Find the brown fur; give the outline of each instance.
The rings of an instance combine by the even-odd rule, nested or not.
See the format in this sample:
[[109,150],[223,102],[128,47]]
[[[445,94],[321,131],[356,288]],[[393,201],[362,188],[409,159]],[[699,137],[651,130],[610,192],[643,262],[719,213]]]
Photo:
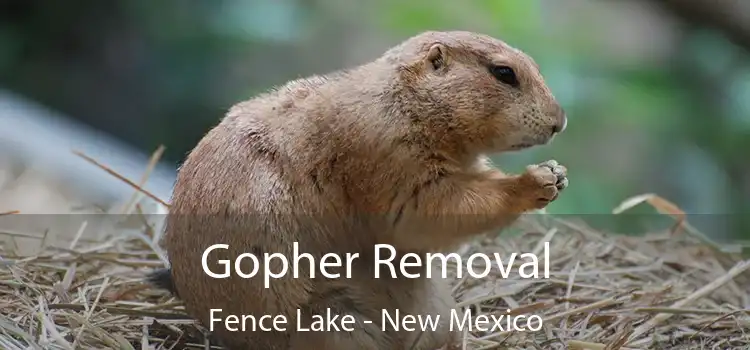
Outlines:
[[[434,279],[372,279],[372,245],[385,242],[396,247],[400,253],[445,251],[478,234],[509,225],[523,212],[544,207],[567,185],[565,169],[554,162],[531,166],[522,175],[507,175],[489,166],[485,155],[548,143],[565,122],[565,114],[549,90],[532,59],[499,40],[471,32],[426,32],[407,40],[374,61],[346,71],[298,80],[234,106],[222,121],[192,151],[179,171],[163,244],[169,256],[174,287],[190,314],[207,325],[210,308],[221,308],[233,314],[284,314],[293,326],[296,308],[323,313],[328,306],[337,312],[375,321],[350,333],[215,332],[230,349],[318,349],[407,350],[418,337],[413,333],[379,332],[380,309],[401,309],[403,313],[446,315],[455,306],[446,280]],[[262,278],[211,279],[201,269],[201,255],[208,246],[223,242],[231,247],[221,259],[231,259],[242,253],[281,253],[291,257],[295,240],[307,252],[319,257],[326,253],[361,253],[351,279],[292,278],[291,272],[264,290]],[[415,349],[436,349],[456,339],[447,329],[421,336]],[[518,89],[498,81],[488,70],[488,63],[512,66],[520,82]]]

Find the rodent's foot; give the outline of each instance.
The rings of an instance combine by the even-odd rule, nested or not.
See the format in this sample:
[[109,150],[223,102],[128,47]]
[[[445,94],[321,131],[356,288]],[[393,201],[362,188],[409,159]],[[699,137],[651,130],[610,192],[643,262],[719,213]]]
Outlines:
[[527,192],[525,193],[531,201],[531,209],[539,209],[543,208],[556,199],[561,191],[568,187],[569,181],[567,177],[567,169],[554,160],[549,160],[539,164],[527,166],[526,171],[521,177],[522,182]]

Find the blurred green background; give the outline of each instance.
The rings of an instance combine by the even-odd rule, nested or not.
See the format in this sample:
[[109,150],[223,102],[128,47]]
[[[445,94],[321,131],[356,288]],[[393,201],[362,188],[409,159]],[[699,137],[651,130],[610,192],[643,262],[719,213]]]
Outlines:
[[554,158],[569,167],[571,187],[548,211],[563,214],[605,214],[628,197],[648,192],[659,194],[703,222],[714,238],[749,238],[750,187],[750,1],[675,0],[607,1],[583,0],[412,0],[408,1],[300,0],[122,1],[76,0],[58,1],[0,0],[0,85],[115,136],[149,153],[161,144],[167,145],[166,160],[176,165],[232,104],[286,81],[314,73],[322,73],[371,60],[392,45],[423,30],[456,29],[479,31],[501,38],[535,57],[554,92],[569,114],[569,127],[552,145],[496,159],[507,171],[520,171],[524,165]]

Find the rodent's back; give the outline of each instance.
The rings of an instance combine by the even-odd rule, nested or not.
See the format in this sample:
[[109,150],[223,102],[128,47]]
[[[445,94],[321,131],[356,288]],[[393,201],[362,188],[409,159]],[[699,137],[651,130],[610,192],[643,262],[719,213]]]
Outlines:
[[[224,258],[218,249],[211,260],[224,259],[244,253],[279,253],[291,256],[291,243],[296,242],[308,252],[316,256],[332,252],[357,252],[359,247],[372,246],[375,238],[368,234],[364,214],[378,215],[389,208],[377,208],[379,201],[378,189],[386,178],[396,176],[389,161],[394,155],[387,151],[389,138],[383,137],[393,125],[363,120],[350,109],[363,106],[350,106],[340,101],[349,91],[337,89],[343,76],[319,77],[290,83],[283,87],[234,106],[223,120],[204,137],[189,155],[179,170],[163,244],[169,253],[178,295],[216,296],[215,304],[228,295],[264,294],[265,303],[251,302],[248,306],[259,312],[268,313],[267,305],[288,305],[290,311],[298,304],[296,299],[272,303],[270,297],[287,295],[297,287],[301,296],[308,287],[303,277],[288,285],[278,280],[270,290],[259,288],[260,280],[212,279],[203,272],[200,263],[202,252],[213,244],[224,243],[230,246]],[[178,287],[189,285],[206,291],[185,293]],[[193,301],[205,305],[207,299]]]
[[[288,278],[275,280],[269,289],[264,289],[261,275],[248,279],[241,279],[233,272],[229,278],[215,279],[204,273],[200,256],[213,244],[228,244],[228,249],[215,249],[208,260],[208,268],[214,271],[223,271],[217,260],[234,261],[239,254],[250,253],[262,259],[263,253],[280,253],[291,257],[291,242],[299,242],[304,246],[310,246],[312,226],[305,232],[301,230],[303,219],[293,215],[305,200],[294,194],[293,173],[280,159],[288,157],[267,131],[272,121],[264,117],[264,109],[277,107],[269,106],[267,101],[260,99],[238,105],[216,127],[209,131],[189,155],[180,168],[172,199],[172,203],[162,244],[168,252],[176,294],[185,302],[187,312],[205,325],[209,324],[209,309],[222,309],[226,313],[241,315],[284,315],[291,319],[297,307],[307,298],[312,286],[304,277],[294,280]],[[284,349],[285,335],[279,331],[256,334],[249,332],[229,332],[218,326],[217,335],[231,348],[240,348],[245,344],[257,344],[259,348]],[[277,270],[278,266],[259,266],[259,272],[268,267]],[[246,265],[244,272],[253,268]]]

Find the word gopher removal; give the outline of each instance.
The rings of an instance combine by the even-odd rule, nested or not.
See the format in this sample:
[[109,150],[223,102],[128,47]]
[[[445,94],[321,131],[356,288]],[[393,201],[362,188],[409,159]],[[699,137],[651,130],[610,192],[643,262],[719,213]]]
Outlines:
[[[334,253],[324,254],[317,265],[313,256],[308,253],[299,253],[299,242],[293,242],[293,253],[290,261],[286,256],[278,253],[264,253],[262,259],[251,253],[242,253],[233,260],[218,260],[221,272],[212,271],[208,266],[209,255],[213,250],[230,248],[225,244],[214,244],[204,251],[201,262],[204,272],[214,278],[229,278],[232,274],[232,266],[236,275],[242,278],[253,278],[258,274],[262,265],[266,267],[262,273],[264,288],[269,288],[271,279],[284,278],[291,270],[293,278],[301,278],[300,267],[303,259],[307,261],[306,277],[315,278],[317,269],[325,278],[341,278],[341,272],[330,272],[328,268],[344,268],[345,278],[352,279],[353,261],[359,258],[359,253],[347,253],[345,259]],[[376,244],[374,254],[374,278],[379,279],[382,271],[378,266],[385,266],[390,273],[391,278],[421,278],[423,274],[410,272],[408,268],[417,268],[426,266],[424,277],[432,278],[435,264],[439,264],[440,278],[448,278],[449,262],[453,261],[456,266],[456,278],[462,278],[465,270],[472,278],[485,278],[491,273],[493,261],[501,278],[508,278],[517,255],[513,253],[509,256],[507,264],[503,262],[500,253],[494,253],[492,258],[486,254],[478,253],[470,255],[466,261],[457,253],[427,253],[424,262],[420,255],[413,253],[404,254],[396,264],[400,273],[396,273],[397,268],[393,265],[397,255],[396,247],[385,244]],[[518,270],[520,278],[539,278],[539,259],[534,253],[522,253],[519,257],[528,261],[520,266]],[[549,242],[544,242],[544,278],[549,278]],[[243,269],[244,259],[250,259],[252,267],[247,271]],[[269,271],[268,266],[278,266],[278,271]],[[382,256],[383,251],[388,251],[388,257]],[[484,268],[477,268],[480,263]]]
[[[305,329],[327,310],[354,318],[357,326],[350,332],[301,332],[297,329],[239,333],[218,325],[211,335],[228,349],[301,350],[460,349],[461,333],[450,327],[450,315],[456,308],[449,280],[437,271],[431,278],[414,272],[415,256],[447,254],[473,238],[508,227],[523,213],[549,206],[568,186],[567,169],[553,159],[530,165],[518,173],[500,171],[490,163],[489,156],[541,146],[551,147],[552,140],[567,128],[567,116],[546,84],[535,61],[522,51],[492,36],[464,31],[438,32],[432,30],[407,39],[365,64],[322,75],[295,80],[232,106],[220,122],[202,138],[180,167],[161,244],[169,257],[169,268],[153,272],[150,281],[169,290],[183,301],[186,311],[203,325],[211,324],[211,311],[220,309],[239,315],[279,315]],[[379,328],[385,312],[393,315],[396,310],[408,315],[440,315],[438,325],[425,332]],[[311,268],[281,274],[290,265],[278,256],[292,256],[297,248],[326,263],[324,274],[314,276]],[[244,278],[236,272],[224,278],[212,278],[203,268],[223,277],[230,261],[246,253],[256,256],[232,262],[237,272],[269,271],[265,278]],[[530,264],[522,271],[527,276],[537,276],[536,264]],[[341,262],[350,270],[342,274],[328,268]],[[475,257],[472,266],[498,260]]]

